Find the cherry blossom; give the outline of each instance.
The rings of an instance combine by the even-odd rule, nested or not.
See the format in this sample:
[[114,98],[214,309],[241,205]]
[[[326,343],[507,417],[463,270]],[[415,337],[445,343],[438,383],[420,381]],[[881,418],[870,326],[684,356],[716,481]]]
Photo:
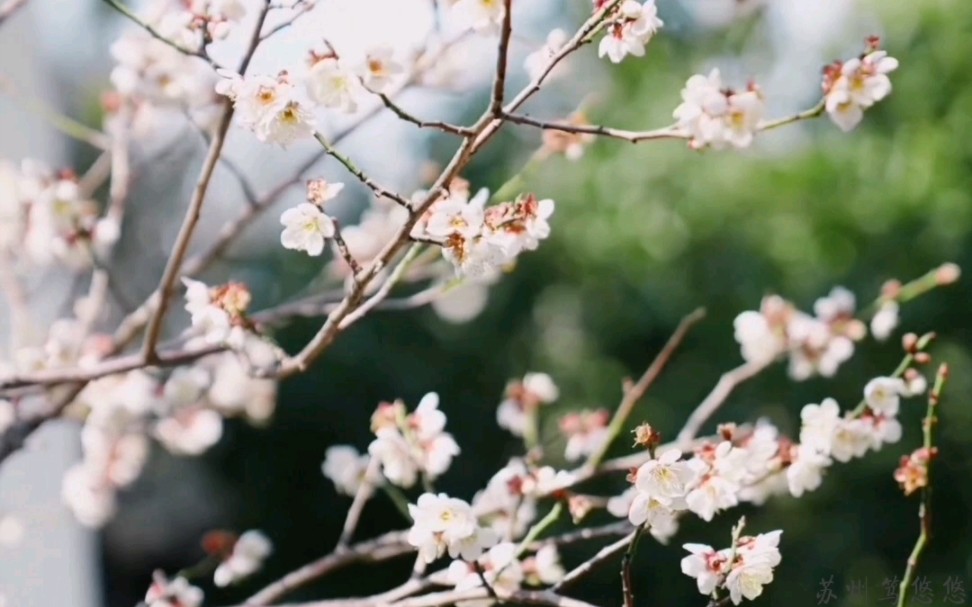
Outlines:
[[666,506],[670,506],[685,498],[700,475],[698,468],[687,461],[681,460],[682,454],[678,449],[668,449],[655,459],[650,460],[639,467],[635,474],[635,487],[652,499]]
[[899,409],[901,396],[907,394],[907,387],[903,379],[888,377],[878,377],[869,381],[864,387],[864,398],[868,407],[876,413],[886,416],[896,416]]
[[786,469],[786,478],[789,491],[795,497],[801,497],[804,492],[816,490],[822,482],[823,470],[831,464],[831,459],[814,448],[805,444],[791,446],[795,453],[791,455],[792,461]]
[[598,450],[608,437],[608,423],[610,416],[607,410],[600,409],[596,410],[584,410],[580,412],[566,415],[560,421],[560,432],[568,439],[565,448],[565,458],[569,461],[575,461],[593,453]]
[[404,72],[404,68],[393,59],[393,50],[389,47],[376,47],[367,51],[364,60],[358,69],[358,73],[364,85],[370,90],[376,92],[383,92],[397,75],[398,76]]
[[313,101],[323,107],[350,114],[356,112],[358,107],[358,102],[364,90],[358,77],[351,71],[345,68],[338,58],[332,55],[328,55],[315,58],[308,72],[306,83],[308,94]]
[[438,410],[439,399],[436,393],[428,393],[420,402],[414,413],[407,416],[402,402],[380,404],[372,419],[372,426],[377,438],[369,445],[368,451],[380,464],[383,475],[392,483],[406,488],[414,485],[420,473],[433,480],[446,471],[454,458],[460,451],[452,435],[444,431],[446,420],[445,414]]
[[701,544],[686,544],[682,547],[692,553],[681,560],[681,568],[683,573],[696,579],[698,590],[704,595],[711,595],[722,587],[728,590],[730,599],[736,606],[745,599],[753,600],[762,594],[763,587],[773,581],[773,569],[782,561],[778,547],[781,530],[753,537],[740,537],[734,548],[728,548],[717,551],[710,546]]

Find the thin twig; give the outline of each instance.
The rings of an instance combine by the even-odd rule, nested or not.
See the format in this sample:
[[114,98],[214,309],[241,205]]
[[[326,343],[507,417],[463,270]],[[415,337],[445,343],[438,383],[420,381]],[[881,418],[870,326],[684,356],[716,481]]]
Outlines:
[[737,386],[760,373],[772,364],[773,359],[765,361],[749,361],[723,374],[713,389],[690,415],[675,441],[678,448],[683,451],[687,450],[704,425],[718,410]]
[[919,561],[932,535],[932,464],[935,458],[934,428],[937,424],[937,409],[943,389],[948,377],[948,364],[942,363],[939,367],[933,387],[929,394],[927,410],[923,423],[923,448],[927,456],[926,469],[926,484],[922,489],[918,515],[920,520],[920,534],[907,561],[905,572],[899,588],[897,607],[905,607],[909,590],[912,586],[916,577]]
[[375,488],[370,479],[378,477],[380,466],[379,458],[372,458],[369,462],[363,479],[359,485],[347,514],[337,546],[335,551],[340,551],[346,548],[350,541],[359,522],[365,505],[373,495]]
[[584,468],[589,471],[595,470],[604,458],[614,441],[620,433],[635,407],[647,391],[655,382],[690,330],[704,318],[706,312],[701,308],[694,311],[682,319],[674,332],[655,358],[637,382],[625,387],[623,397],[609,425],[607,437],[595,452],[591,454],[585,463]]
[[635,537],[637,531],[632,531],[623,538],[602,548],[592,557],[579,565],[566,574],[560,581],[551,587],[552,591],[556,592],[565,586],[569,585],[587,575],[595,568],[619,552],[626,549],[631,543]]
[[255,607],[269,605],[277,601],[287,594],[306,584],[339,569],[355,563],[370,563],[379,562],[414,552],[415,548],[406,542],[404,532],[391,532],[374,539],[353,545],[343,550],[329,554],[292,572],[253,595],[244,603],[248,607]]
[[411,262],[422,248],[417,244],[410,248],[385,280],[379,289],[353,312],[349,313],[341,322],[341,329],[345,328],[356,322],[371,310],[377,306],[385,299],[392,289],[401,279]]
[[[152,297],[157,301],[149,318],[142,347],[142,355],[148,363],[154,362],[156,355],[155,348],[160,337],[164,319],[175,284],[181,273],[182,264],[199,219],[212,176],[219,160],[234,113],[233,102],[228,98],[223,101],[222,113],[198,178],[187,210],[158,287]],[[257,18],[253,35],[241,61],[239,73],[244,74],[260,42],[259,35],[269,10],[269,3],[265,2]],[[118,3],[114,0],[106,0],[117,8]]]
[[469,128],[440,121],[429,121],[420,119],[403,109],[390,98],[386,93],[376,93],[386,107],[395,114],[398,118],[422,128],[433,129],[463,137],[468,136],[473,132]]
[[347,170],[372,191],[379,198],[387,198],[394,201],[408,210],[410,207],[410,202],[406,198],[397,193],[379,185],[372,179],[366,175],[347,157],[342,154],[319,132],[315,132],[314,137],[321,145],[327,154],[339,161]]
[[512,34],[512,0],[504,0],[504,11],[498,47],[496,67],[492,90],[489,112],[493,117],[500,117],[502,113],[505,94],[505,87],[508,64],[508,55],[509,45]]
[[184,47],[165,36],[155,28],[143,20],[130,9],[118,0],[103,0],[109,5],[121,14],[135,23],[139,26],[154,38],[164,43],[174,49],[188,56],[199,58],[208,63],[215,68],[221,67],[210,58],[204,47],[195,50]]
[[[261,34],[260,41],[265,41],[285,29],[291,26],[302,16],[311,10],[315,6],[313,2],[304,2],[298,7],[293,7],[294,13],[288,18],[272,27],[265,32]],[[272,6],[270,8],[279,8]]]
[[631,566],[636,553],[638,542],[644,530],[644,525],[637,527],[633,533],[633,536],[622,559],[622,567],[621,571],[622,583],[622,591],[624,607],[634,607],[635,603],[634,594],[631,578]]

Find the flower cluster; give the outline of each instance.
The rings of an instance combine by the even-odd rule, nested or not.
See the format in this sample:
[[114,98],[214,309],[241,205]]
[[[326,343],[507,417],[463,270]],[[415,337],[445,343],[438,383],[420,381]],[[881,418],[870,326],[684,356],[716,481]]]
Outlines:
[[663,26],[663,21],[657,17],[657,7],[654,0],[646,0],[643,4],[633,0],[625,0],[617,7],[614,15],[606,27],[607,35],[599,42],[598,53],[599,57],[607,57],[614,63],[619,63],[628,55],[639,57],[645,55],[645,47],[651,39]]
[[743,312],[734,320],[735,338],[740,343],[743,359],[754,364],[766,364],[785,354],[789,355],[789,374],[793,379],[804,380],[815,375],[827,377],[833,376],[841,364],[852,356],[855,343],[866,335],[866,326],[855,318],[855,296],[843,287],[835,287],[828,296],[817,300],[814,305],[814,316],[799,311],[789,302],[773,294],[763,299],[760,310]]
[[900,484],[901,488],[906,496],[924,488],[928,485],[928,470],[930,462],[937,456],[937,447],[928,448],[922,447],[908,455],[902,456],[899,467],[894,471],[894,479]]
[[38,162],[24,161],[20,167],[0,161],[0,250],[37,266],[46,266],[56,262],[78,270],[90,268],[95,258],[118,239],[120,226],[111,218],[100,218],[97,204],[82,191],[75,174],[68,172],[56,173]]
[[210,344],[226,344],[241,350],[250,340],[252,326],[246,315],[251,298],[248,288],[243,283],[230,283],[215,287],[210,287],[199,281],[183,278],[183,282],[186,287],[185,308],[191,317],[192,328],[199,333],[204,342]]
[[518,553],[518,548],[514,543],[506,541],[493,546],[473,563],[456,560],[443,572],[441,581],[454,586],[456,591],[465,591],[482,587],[485,580],[492,591],[490,598],[460,601],[457,604],[463,607],[488,607],[500,600],[508,599],[525,584],[535,586],[556,584],[564,577],[564,570],[560,563],[559,554],[553,544],[544,545],[532,556],[523,559]]
[[230,352],[201,359],[196,367],[174,370],[165,381],[141,370],[105,377],[89,383],[79,395],[76,401],[89,409],[82,432],[83,459],[65,473],[62,490],[64,501],[82,524],[97,527],[107,522],[116,510],[117,492],[133,483],[140,474],[149,454],[149,437],[154,437],[169,451],[178,455],[199,455],[217,443],[223,434],[223,417],[243,415],[255,423],[263,422],[271,415],[275,402],[275,385],[273,381],[252,378],[237,357]]
[[473,498],[472,509],[480,520],[498,534],[505,537],[515,537],[523,534],[536,517],[538,500],[571,485],[576,480],[570,472],[556,470],[549,466],[538,467],[532,466],[522,459],[513,458],[491,478],[484,489],[478,492]]
[[550,235],[550,227],[548,221],[554,210],[554,201],[549,199],[538,200],[532,195],[524,195],[513,201],[487,207],[488,193],[484,188],[470,199],[468,184],[464,182],[453,183],[447,195],[436,200],[413,230],[412,236],[435,240],[441,244],[444,257],[454,265],[459,275],[474,278],[484,278],[494,275],[496,271],[513,262],[521,252],[535,250],[541,241]]
[[325,454],[325,459],[322,465],[322,473],[334,483],[336,489],[339,493],[350,496],[354,496],[364,484],[373,484],[375,479],[369,479],[367,473],[370,456],[366,454],[361,454],[351,445],[336,445],[328,448]]
[[171,580],[167,579],[163,574],[157,572],[152,583],[147,592],[144,601],[147,607],[201,607],[204,596],[202,590],[192,585],[183,577],[177,577]]
[[467,502],[444,494],[425,493],[419,497],[417,504],[409,504],[409,514],[413,522],[407,536],[408,543],[418,549],[419,557],[428,564],[448,552],[449,557],[472,561],[480,557],[484,550],[497,543],[499,537],[490,529],[480,527],[471,507]]
[[444,473],[460,450],[451,434],[444,431],[447,416],[438,409],[439,399],[435,392],[424,395],[414,412],[406,414],[405,404],[400,401],[380,404],[372,417],[372,429],[377,437],[368,447],[368,453],[379,461],[383,476],[391,483],[406,488],[413,486],[420,474],[431,480]]
[[761,595],[764,587],[773,581],[773,569],[782,561],[778,546],[782,531],[778,530],[753,537],[748,536],[738,537],[733,546],[718,551],[707,545],[690,543],[682,546],[692,554],[683,558],[681,562],[681,569],[683,573],[696,579],[699,592],[707,597],[722,588],[728,590],[730,599],[736,605],[740,604],[743,598],[753,600]]
[[220,70],[219,74],[221,78],[216,84],[216,92],[233,100],[237,122],[246,129],[252,131],[259,141],[276,143],[284,147],[303,137],[308,137],[314,133],[314,122],[306,101],[302,99],[300,92],[287,72],[281,72],[275,77],[261,75],[244,77],[227,70]]
[[825,109],[832,120],[842,131],[850,131],[862,120],[864,111],[891,94],[892,87],[888,74],[898,68],[898,61],[880,49],[880,39],[871,37],[868,42],[866,52],[855,58],[843,62],[837,61],[825,68],[822,85],[825,97]]
[[678,128],[690,136],[690,146],[695,149],[708,148],[720,149],[726,147],[745,148],[751,144],[765,109],[762,92],[754,84],[750,84],[745,91],[739,92],[724,88],[718,68],[713,70],[707,75],[693,75],[687,82],[681,93],[682,102],[673,112]]

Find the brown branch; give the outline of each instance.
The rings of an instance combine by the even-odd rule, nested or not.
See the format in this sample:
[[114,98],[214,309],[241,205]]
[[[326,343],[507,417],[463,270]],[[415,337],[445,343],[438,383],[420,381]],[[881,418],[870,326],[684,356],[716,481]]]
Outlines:
[[[311,10],[315,6],[313,2],[302,2],[299,7],[293,7],[294,15],[275,25],[260,36],[261,42],[267,40],[281,31],[289,27],[302,16]],[[271,5],[271,8],[284,8],[275,6]]]
[[356,178],[367,187],[379,198],[387,198],[408,209],[410,208],[410,202],[404,197],[397,193],[379,185],[359,169],[354,162],[342,154],[319,132],[315,132],[314,137],[321,145],[327,154],[336,159],[341,164]]
[[[148,364],[156,360],[156,345],[161,335],[164,319],[175,284],[181,273],[182,263],[199,220],[211,179],[219,160],[234,113],[233,102],[228,98],[224,100],[222,114],[211,142],[187,210],[158,287],[152,297],[157,301],[147,323],[145,337],[142,347],[142,354]],[[269,10],[269,2],[265,2],[257,18],[251,39],[240,65],[239,73],[244,74],[260,42],[260,32]],[[105,0],[120,9],[118,3],[113,0]]]
[[359,522],[365,506],[374,493],[375,486],[371,484],[370,479],[378,476],[380,467],[380,460],[371,457],[364,476],[356,492],[346,517],[335,551],[340,551],[345,549],[349,543]]
[[755,376],[772,364],[773,360],[764,361],[747,362],[723,374],[713,389],[690,415],[675,441],[676,445],[680,450],[685,451],[690,448],[691,444],[701,430],[702,426],[713,416],[724,403],[734,389],[740,384]]
[[512,36],[512,0],[504,0],[504,11],[498,47],[495,77],[493,82],[489,114],[495,117],[501,117],[505,94],[505,87],[508,64],[508,53],[510,40]]
[[346,549],[327,555],[292,572],[253,595],[245,603],[246,607],[260,607],[274,603],[287,594],[306,584],[318,579],[334,571],[355,563],[371,563],[383,561],[413,552],[415,548],[406,542],[404,532],[391,532],[374,539],[356,544]]
[[628,547],[634,539],[636,532],[632,531],[623,538],[615,542],[604,547],[592,557],[579,565],[566,574],[563,579],[551,587],[551,591],[557,592],[563,587],[571,584],[590,573],[593,569],[602,564],[607,560]]
[[429,121],[420,119],[405,110],[398,105],[386,94],[377,92],[377,96],[381,99],[386,108],[393,112],[398,118],[422,128],[432,129],[455,135],[464,137],[469,136],[472,132],[469,128],[440,121]]
[[637,382],[625,387],[623,397],[610,423],[606,439],[595,452],[591,454],[582,468],[589,472],[595,470],[604,458],[614,441],[620,433],[635,407],[647,391],[655,382],[690,330],[704,318],[706,312],[700,308],[683,317],[676,329],[664,346]]
[[631,577],[631,567],[637,548],[640,537],[644,530],[644,526],[638,526],[632,534],[632,538],[622,559],[622,568],[621,572],[622,582],[622,591],[624,607],[634,607],[635,603],[635,599]]

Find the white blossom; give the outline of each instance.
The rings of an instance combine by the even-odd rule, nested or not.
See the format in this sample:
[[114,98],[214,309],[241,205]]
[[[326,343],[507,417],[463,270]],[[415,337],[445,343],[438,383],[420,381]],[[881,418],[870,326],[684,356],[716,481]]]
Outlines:
[[682,91],[682,102],[674,111],[673,115],[677,121],[678,127],[690,136],[690,145],[697,149],[712,147],[718,149],[730,146],[740,148],[748,147],[753,140],[757,126],[764,113],[764,104],[762,95],[756,87],[738,93],[723,88],[719,70],[713,69],[708,76],[694,75],[687,82]]
[[336,445],[327,449],[322,467],[323,474],[333,482],[338,492],[350,496],[356,495],[362,484],[367,482],[366,475],[370,458],[368,454],[359,454],[354,447],[347,445]]
[[469,504],[457,498],[452,498],[445,494],[425,493],[419,497],[417,504],[409,504],[409,513],[413,521],[412,527],[408,530],[407,540],[409,544],[418,548],[420,558],[429,563],[448,552],[450,557],[469,561],[477,559],[485,549],[495,544],[497,537],[492,530],[480,528]]
[[889,338],[891,334],[898,325],[899,321],[899,304],[895,301],[891,300],[882,303],[877,312],[871,320],[870,325],[872,335],[879,341],[883,341]]
[[819,404],[808,404],[801,410],[801,418],[800,443],[825,455],[830,453],[837,429],[841,422],[839,405],[833,398],[826,398]]
[[204,452],[217,443],[222,436],[223,428],[223,419],[219,414],[211,409],[200,407],[184,407],[157,421],[154,428],[154,434],[163,445],[172,453],[187,455],[198,455]]
[[218,565],[214,573],[214,582],[217,587],[224,587],[230,585],[257,572],[263,565],[264,560],[272,553],[272,545],[270,541],[261,531],[251,530],[243,533],[234,544],[230,556]]
[[699,476],[698,471],[688,461],[680,460],[682,453],[677,449],[669,449],[660,455],[657,459],[653,459],[641,465],[637,470],[635,478],[635,485],[638,490],[663,505],[669,506],[678,500],[684,499]]
[[375,92],[383,92],[394,78],[404,72],[403,67],[393,59],[393,50],[389,47],[377,47],[368,50],[362,63],[358,69],[358,73],[367,88]]
[[[548,33],[544,44],[535,51],[527,55],[524,61],[524,68],[529,78],[533,80],[540,78],[557,53],[569,39],[567,32],[560,28],[556,28]],[[547,79],[555,77],[563,72],[563,64],[560,64],[552,70]]]
[[905,383],[901,378],[883,377],[878,377],[869,381],[864,387],[864,399],[868,407],[876,413],[892,417],[898,414],[901,396],[907,394],[907,388]]
[[569,461],[575,461],[592,454],[602,447],[608,437],[608,423],[610,416],[606,409],[593,410],[586,410],[564,416],[560,422],[560,431],[567,439],[565,447],[565,458]]
[[606,56],[614,63],[619,63],[629,54],[638,57],[645,55],[645,46],[663,25],[662,20],[658,18],[656,6],[654,0],[647,0],[642,4],[634,0],[626,0],[618,6],[616,19],[608,24],[606,28],[607,33],[599,44],[598,51],[599,58]]
[[358,107],[358,102],[363,92],[363,88],[359,79],[354,73],[346,69],[337,58],[330,56],[315,61],[309,70],[306,82],[308,94],[313,101],[327,108],[350,114],[356,112]]
[[380,464],[383,475],[392,483],[405,488],[413,486],[420,473],[433,480],[447,470],[453,458],[461,452],[452,435],[444,431],[447,416],[438,409],[439,400],[437,393],[428,393],[423,398],[414,412],[406,417],[402,403],[380,405],[372,420],[376,438],[369,446],[369,452]]
[[[499,599],[508,598],[519,589],[524,577],[523,567],[516,557],[517,546],[511,542],[502,542],[492,547],[477,560],[482,572],[482,578],[473,564],[461,561],[452,561],[447,572],[448,578],[457,591],[471,590],[482,586],[484,578]],[[487,607],[494,604],[495,600],[491,599],[458,601],[456,604],[462,607]]]
[[502,21],[505,14],[505,6],[503,0],[457,0],[453,6],[453,10],[457,12],[461,21],[469,24],[473,29],[481,31],[494,30]]
[[801,497],[804,492],[816,490],[822,482],[823,470],[831,464],[831,459],[811,446],[803,444],[792,448],[794,452],[793,460],[786,469],[786,479],[790,493],[795,497]]
[[741,540],[736,551],[736,558],[725,580],[725,586],[729,591],[731,601],[736,605],[740,604],[743,598],[753,600],[762,594],[763,587],[773,581],[773,568],[781,562],[781,556],[777,547],[781,531],[775,531],[746,540]]
[[546,543],[533,556],[526,559],[521,563],[526,584],[535,586],[556,584],[564,578],[565,574],[556,545],[552,543]]
[[309,203],[302,203],[295,207],[284,211],[280,218],[280,222],[284,227],[280,240],[284,248],[304,251],[311,256],[319,256],[323,252],[326,240],[333,237],[335,233],[335,226],[333,221],[319,206]]
[[728,551],[715,551],[711,546],[693,543],[683,544],[683,548],[692,554],[682,559],[680,564],[682,573],[696,579],[697,586],[700,593],[704,595],[710,595],[720,585],[728,559]]
[[522,381],[509,384],[506,391],[506,397],[500,404],[497,410],[497,422],[500,427],[506,429],[516,436],[523,436],[532,416],[538,407],[554,402],[559,396],[559,390],[550,376],[544,373],[527,373]]
[[185,577],[177,577],[170,580],[159,574],[148,589],[145,598],[146,607],[201,607],[204,597],[203,590],[191,585]]
[[830,67],[825,74],[824,84],[826,109],[833,122],[843,131],[850,131],[862,120],[864,111],[891,93],[892,87],[888,74],[898,68],[898,61],[883,51],[874,49],[862,56]]

